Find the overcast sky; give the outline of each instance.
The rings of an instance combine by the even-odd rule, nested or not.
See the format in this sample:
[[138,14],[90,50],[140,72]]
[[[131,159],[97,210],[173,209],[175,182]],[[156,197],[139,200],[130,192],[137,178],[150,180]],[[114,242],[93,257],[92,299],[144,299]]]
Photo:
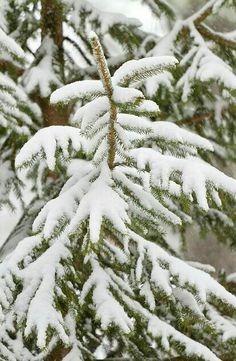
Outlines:
[[[119,12],[124,14],[129,17],[138,18],[143,23],[143,27],[148,31],[155,32],[159,32],[161,31],[159,22],[153,18],[152,14],[148,7],[143,5],[140,0],[99,0],[99,10],[110,11]],[[97,7],[98,7],[98,0],[89,0],[90,3]]]

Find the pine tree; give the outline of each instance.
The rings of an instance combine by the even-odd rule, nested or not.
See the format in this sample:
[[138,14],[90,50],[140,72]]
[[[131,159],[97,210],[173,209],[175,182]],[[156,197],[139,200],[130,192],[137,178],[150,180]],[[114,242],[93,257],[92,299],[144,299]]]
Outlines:
[[[52,91],[64,84],[70,83],[74,79],[94,78],[94,63],[91,53],[91,49],[86,34],[89,29],[94,29],[99,33],[110,64],[114,67],[121,62],[132,56],[143,39],[145,34],[138,29],[140,23],[135,19],[130,19],[123,15],[101,11],[84,0],[77,1],[69,0],[43,0],[39,1],[17,0],[1,1],[1,21],[0,25],[8,35],[7,41],[1,46],[4,51],[3,59],[0,63],[1,74],[7,72],[15,83],[8,84],[9,89],[13,89],[21,98],[21,113],[17,115],[17,109],[11,110],[15,114],[10,120],[4,118],[5,128],[19,127],[4,142],[6,150],[2,156],[5,171],[1,172],[0,179],[2,189],[1,204],[9,203],[9,190],[13,187],[20,201],[23,202],[23,193],[22,184],[14,168],[14,159],[19,149],[40,127],[67,124],[70,110],[68,106],[60,107],[50,104],[49,97]],[[22,202],[22,216],[0,250],[0,257],[3,258],[24,237],[30,232],[32,221],[43,205],[52,197],[56,196],[65,178],[63,173],[57,174],[48,171],[43,163],[32,166],[28,184],[33,184],[32,193],[32,201],[26,208]],[[13,46],[14,40],[21,46],[24,52]],[[35,44],[39,44],[38,49],[34,50]],[[7,92],[5,87],[3,95]]]
[[[161,111],[162,120],[172,121],[189,129],[210,140],[214,146],[215,153],[210,155],[202,154],[203,159],[207,160],[232,174],[232,167],[234,167],[236,150],[235,145],[236,124],[235,111],[236,68],[235,57],[236,44],[235,31],[227,32],[216,31],[217,24],[224,8],[231,7],[235,13],[235,2],[228,0],[214,0],[206,1],[197,12],[185,19],[174,18],[177,12],[164,1],[154,0],[143,1],[152,9],[154,16],[158,17],[164,13],[169,21],[170,29],[165,36],[155,40],[156,46],[149,52],[149,56],[172,55],[180,61],[173,73],[163,73],[147,81],[146,88],[146,94],[153,99],[158,101]],[[225,211],[223,215],[220,209],[211,210],[207,213],[196,210],[193,216],[197,221],[203,233],[202,236],[211,232],[221,241],[232,245],[236,245],[235,230],[235,204],[227,197],[223,197],[222,201]]]
[[185,216],[177,206],[184,198],[186,204],[195,203],[206,209],[220,198],[217,192],[234,195],[236,191],[236,182],[199,158],[198,151],[212,151],[211,142],[169,122],[150,121],[159,111],[157,104],[144,98],[143,93],[135,88],[135,84],[174,67],[177,59],[169,56],[153,57],[125,62],[111,77],[98,37],[92,31],[90,40],[98,70],[100,80],[82,80],[62,87],[51,95],[51,104],[84,103],[75,108],[70,126],[51,126],[40,130],[25,144],[16,158],[16,166],[29,168],[35,163],[45,162],[51,171],[64,168],[68,177],[58,196],[48,202],[42,209],[33,223],[33,234],[21,241],[14,251],[0,264],[1,284],[0,302],[2,308],[0,332],[0,353],[2,360],[86,360],[110,357],[124,357],[136,360],[151,358],[165,360],[177,359],[181,355],[189,360],[219,361],[224,359],[235,360],[235,321],[236,298],[228,292],[207,273],[177,258],[166,242],[162,233],[164,223],[181,226],[181,221]]

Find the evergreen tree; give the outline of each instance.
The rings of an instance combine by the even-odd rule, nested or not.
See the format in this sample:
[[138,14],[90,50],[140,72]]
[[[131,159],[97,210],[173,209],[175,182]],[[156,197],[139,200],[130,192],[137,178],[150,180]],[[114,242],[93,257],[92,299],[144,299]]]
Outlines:
[[189,360],[205,360],[209,361],[234,360],[236,356],[236,329],[235,320],[236,298],[228,292],[207,273],[177,258],[166,242],[162,232],[164,223],[180,225],[185,216],[176,205],[181,202],[197,204],[205,209],[219,201],[219,194],[227,193],[232,195],[236,194],[236,182],[199,158],[198,151],[213,151],[211,143],[203,138],[168,122],[150,121],[160,111],[155,102],[145,99],[142,92],[134,87],[137,82],[169,70],[176,64],[176,59],[170,56],[154,57],[125,62],[111,77],[98,37],[92,31],[90,38],[100,80],[82,80],[62,87],[51,94],[51,103],[64,105],[73,102],[80,104],[73,113],[71,126],[52,126],[39,130],[22,148],[16,159],[16,166],[29,168],[35,163],[45,162],[50,170],[63,169],[67,172],[68,179],[57,196],[44,206],[33,223],[33,234],[21,241],[14,251],[0,264],[2,322],[0,328],[0,354],[3,360],[59,360],[70,361],[112,357],[124,357],[136,360],[151,358],[163,360],[177,360],[180,355]]
[[[15,129],[10,138],[3,133],[4,151],[1,156],[4,169],[0,176],[0,182],[2,189],[1,204],[9,203],[9,190],[13,188],[20,201],[23,202],[22,183],[16,174],[14,167],[14,159],[20,147],[41,127],[53,125],[67,124],[70,111],[68,106],[60,107],[50,104],[49,97],[53,90],[76,79],[81,79],[94,77],[94,63],[91,52],[91,48],[86,35],[87,31],[93,29],[97,31],[106,50],[106,55],[112,67],[131,57],[145,36],[138,28],[140,24],[136,19],[130,19],[123,15],[101,11],[84,0],[77,1],[69,0],[43,0],[39,1],[17,0],[4,1],[1,4],[1,26],[9,36],[3,39],[0,66],[1,73],[7,72],[15,84],[8,82],[8,87],[3,89],[2,98],[10,88],[20,99],[20,110],[11,102],[11,115],[4,119],[4,131],[8,134],[11,127]],[[48,171],[44,164],[36,164],[28,175],[33,182],[29,180],[28,185],[32,184],[32,200],[30,204],[23,208],[22,216],[0,250],[0,257],[2,258],[13,249],[20,239],[24,238],[30,231],[33,219],[45,202],[57,194],[64,179],[64,173],[57,174]],[[25,54],[15,44],[14,40],[21,46]],[[36,44],[40,44],[35,52]]]
[[[224,8],[231,7],[235,13],[235,2],[228,0],[214,0],[206,1],[197,12],[185,19],[174,18],[177,12],[164,1],[154,0],[143,1],[151,8],[154,15],[159,17],[161,13],[165,13],[170,25],[170,29],[165,36],[155,40],[156,46],[149,52],[149,56],[172,55],[178,59],[179,63],[173,73],[163,73],[147,81],[146,88],[146,94],[153,99],[158,101],[161,111],[160,117],[164,120],[172,121],[189,129],[210,140],[214,146],[215,152],[210,155],[202,154],[203,159],[207,160],[224,170],[228,167],[227,171],[232,175],[232,167],[234,167],[236,150],[235,127],[236,122],[235,111],[236,68],[235,57],[236,43],[235,30],[230,32],[220,32],[219,28],[216,32],[217,24]],[[235,230],[235,203],[227,197],[222,197],[224,211],[223,215],[220,209],[210,209],[207,214],[198,209],[192,215],[196,219],[203,233],[214,232],[215,236],[221,241],[232,245],[236,245]]]

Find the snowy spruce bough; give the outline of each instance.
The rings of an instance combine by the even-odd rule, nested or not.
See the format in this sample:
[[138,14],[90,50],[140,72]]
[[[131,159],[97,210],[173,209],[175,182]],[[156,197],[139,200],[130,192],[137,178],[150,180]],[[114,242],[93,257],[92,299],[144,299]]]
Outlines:
[[[154,40],[155,46],[144,56],[168,55],[176,57],[179,61],[173,72],[164,72],[148,80],[146,84],[146,96],[157,102],[160,108],[162,120],[174,122],[179,126],[183,126],[210,140],[214,146],[214,153],[205,153],[203,158],[211,163],[216,164],[222,169],[231,171],[234,166],[236,151],[236,130],[235,126],[236,104],[235,99],[236,91],[236,67],[235,60],[236,38],[235,27],[230,28],[230,19],[236,17],[236,3],[230,0],[212,0],[195,3],[197,10],[191,12],[188,17],[183,17],[183,11],[179,15],[176,8],[172,8],[169,1],[165,2],[166,8],[160,8],[161,1],[151,0],[145,2],[150,8],[155,18],[159,19],[161,14],[168,18],[169,28],[165,35],[160,38],[156,36]],[[195,221],[201,231],[201,237],[211,234],[214,238],[221,242],[232,246],[236,245],[235,220],[235,201],[231,202],[227,197],[223,197],[224,214],[218,210],[210,210],[206,216],[201,210],[195,210]],[[222,28],[223,23],[228,26]],[[188,235],[185,239],[188,243]]]
[[[181,227],[181,222],[189,217],[187,213],[188,205],[192,203],[206,211],[210,207],[220,207],[220,194],[227,193],[232,196],[236,194],[236,182],[199,158],[198,151],[213,151],[211,143],[207,140],[168,122],[149,120],[158,116],[159,109],[157,104],[144,98],[143,93],[137,89],[143,81],[175,66],[176,58],[169,56],[154,57],[126,62],[111,76],[99,41],[95,33],[90,33],[90,40],[97,65],[100,80],[83,80],[65,86],[55,91],[50,98],[53,104],[75,103],[71,126],[53,126],[39,130],[22,148],[16,159],[17,168],[29,167],[36,162],[44,162],[53,173],[57,170],[66,171],[68,179],[57,197],[49,201],[42,209],[34,221],[32,236],[23,239],[12,253],[8,255],[0,265],[0,302],[1,306],[0,347],[0,360],[47,360],[51,359],[68,361],[87,360],[110,357],[122,357],[137,360],[152,358],[159,360],[174,360],[179,354],[191,360],[220,361],[228,352],[232,356],[236,348],[236,298],[228,292],[210,276],[211,268],[204,271],[177,258],[164,233],[165,224]],[[179,209],[180,202],[185,204],[186,212]]]
[[[18,199],[22,204],[22,184],[15,171],[14,161],[15,155],[26,141],[39,129],[39,123],[40,111],[38,106],[30,100],[23,87],[10,77],[8,73],[1,70],[0,75],[0,151],[1,155],[0,164],[1,173],[0,186],[0,209],[4,206],[8,206],[12,211],[16,208],[11,196],[13,192]],[[0,47],[1,51],[0,58],[0,63],[8,62],[17,67],[25,63],[25,54],[18,44],[1,29],[2,24],[0,18]]]

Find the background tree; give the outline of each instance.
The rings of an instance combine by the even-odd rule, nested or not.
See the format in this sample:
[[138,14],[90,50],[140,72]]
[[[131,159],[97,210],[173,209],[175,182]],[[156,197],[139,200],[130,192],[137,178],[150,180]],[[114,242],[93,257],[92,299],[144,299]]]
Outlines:
[[6,35],[7,28],[4,10],[7,8],[7,3],[3,3],[3,8],[1,9],[0,28],[0,49],[1,47],[0,62],[1,71],[0,78],[0,143],[1,157],[0,161],[1,167],[0,192],[0,207],[7,204],[13,211],[17,205],[14,201],[14,194],[23,202],[22,191],[22,184],[15,171],[14,161],[16,155],[21,147],[40,126],[40,108],[29,99],[23,87],[16,83],[19,70],[23,65],[25,61],[25,54],[12,38]]
[[[146,85],[146,93],[154,99],[158,99],[161,111],[162,120],[169,120],[193,130],[211,141],[215,149],[214,155],[206,156],[204,153],[203,158],[218,166],[232,175],[235,161],[235,123],[235,98],[236,78],[235,49],[236,51],[235,31],[221,32],[213,18],[222,18],[223,10],[229,6],[235,11],[235,5],[230,1],[213,0],[201,3],[197,10],[185,19],[179,18],[180,14],[165,2],[153,0],[144,1],[152,10],[155,17],[164,12],[170,23],[170,30],[165,36],[158,39],[154,48],[150,50],[149,55],[174,55],[180,62],[173,73],[161,74],[155,78],[149,80]],[[199,210],[193,211],[193,217],[198,223],[202,232],[201,236],[211,233],[221,241],[230,245],[236,245],[235,232],[235,221],[234,202],[227,197],[222,199],[226,216],[221,213],[220,209],[210,210],[206,213]]]

